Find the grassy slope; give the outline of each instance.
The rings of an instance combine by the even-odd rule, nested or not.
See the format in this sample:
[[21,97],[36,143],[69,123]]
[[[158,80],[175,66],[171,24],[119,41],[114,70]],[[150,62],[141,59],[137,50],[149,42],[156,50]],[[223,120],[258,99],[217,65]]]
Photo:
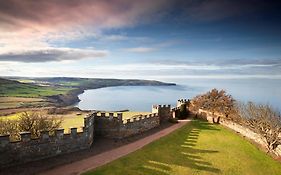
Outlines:
[[33,97],[31,98],[38,97],[48,96],[52,95],[63,94],[70,90],[69,88],[62,88],[46,87],[38,86],[29,84],[21,83],[20,82],[3,79],[0,78],[0,98],[1,96],[16,97]]
[[281,164],[270,157],[263,152],[259,151],[256,147],[233,132],[220,126],[214,125],[199,121],[194,121],[173,133],[144,147],[144,148],[99,168],[92,172],[85,173],[88,175],[93,174],[99,175],[104,174],[108,175],[112,174],[116,175],[131,174],[135,175],[144,174],[162,175],[167,174],[185,175],[190,174],[232,174],[263,175],[267,174],[274,175],[281,174]]

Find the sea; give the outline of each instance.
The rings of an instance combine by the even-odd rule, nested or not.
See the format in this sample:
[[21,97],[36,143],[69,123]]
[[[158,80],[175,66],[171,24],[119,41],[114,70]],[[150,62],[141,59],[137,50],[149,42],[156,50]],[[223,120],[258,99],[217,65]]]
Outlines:
[[281,111],[281,79],[261,79],[257,78],[249,79],[251,78],[239,79],[214,79],[206,78],[208,79],[198,78],[200,79],[192,78],[180,78],[178,79],[161,79],[159,81],[176,83],[176,86],[126,86],[110,87],[97,89],[87,90],[82,94],[79,95],[80,101],[76,106],[84,110],[94,110],[117,111],[125,110],[138,111],[151,111],[152,105],[157,104],[170,104],[171,106],[175,106],[178,99],[189,99],[206,92],[214,88],[226,90],[225,91],[229,94],[238,102],[242,102],[244,103],[250,101],[261,104],[269,104],[275,109]]

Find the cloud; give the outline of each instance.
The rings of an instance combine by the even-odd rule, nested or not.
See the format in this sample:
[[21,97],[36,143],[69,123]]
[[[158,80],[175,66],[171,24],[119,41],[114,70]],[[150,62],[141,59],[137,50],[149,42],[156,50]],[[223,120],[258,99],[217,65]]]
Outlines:
[[[18,52],[18,50],[25,50],[23,56],[29,52],[35,53],[44,52],[44,49],[34,52],[40,48],[54,47],[55,43],[58,42],[77,40],[89,37],[93,37],[104,36],[103,31],[110,29],[117,29],[127,27],[133,27],[137,25],[150,22],[159,19],[162,15],[162,11],[169,7],[169,0],[154,0],[156,1],[144,0],[140,1],[136,0],[81,0],[77,1],[71,0],[31,0],[27,1],[19,0],[6,0],[0,2],[0,51],[13,53],[8,55],[2,54],[1,60],[5,60],[3,56],[6,56],[14,60],[19,60],[14,52]],[[112,41],[128,40],[127,36],[115,35],[105,36],[103,40]],[[56,56],[62,50],[56,50]],[[56,60],[55,57],[50,60]],[[47,56],[48,60],[51,57]],[[25,58],[24,60],[29,60]]]
[[157,50],[157,48],[149,47],[137,47],[133,48],[130,48],[124,49],[125,51],[137,53],[147,53],[152,52]]
[[5,31],[17,31],[27,29],[31,29],[35,31],[52,30],[52,28],[61,29],[72,27],[82,27],[86,26],[97,29],[98,28],[116,28],[132,26],[142,22],[148,21],[152,19],[150,17],[169,5],[168,0],[154,0],[156,1],[144,0],[140,1],[134,0],[81,0],[77,1],[69,0],[59,0],[61,1],[53,0],[32,0],[28,1],[16,0],[7,0],[5,1],[0,1],[0,21],[1,25],[0,30]]
[[128,52],[143,53],[147,53],[156,51],[162,49],[160,48],[165,48],[171,46],[181,43],[181,41],[179,40],[166,40],[168,41],[164,41],[160,43],[158,43],[150,44],[150,47],[146,47],[142,46],[138,47],[128,48],[123,49],[123,50]]
[[9,52],[5,53],[0,53],[0,61],[15,62],[24,62],[28,63],[45,62],[58,61],[79,60],[81,59],[92,58],[90,59],[104,57],[108,54],[108,51],[104,50],[97,50],[83,49],[63,48],[43,48],[45,49],[35,50],[31,50],[25,51],[25,50]]

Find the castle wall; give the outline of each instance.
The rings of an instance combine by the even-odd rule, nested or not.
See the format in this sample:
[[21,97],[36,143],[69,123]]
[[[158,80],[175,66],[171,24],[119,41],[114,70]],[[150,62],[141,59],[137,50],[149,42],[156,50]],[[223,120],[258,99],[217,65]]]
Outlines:
[[134,135],[139,134],[156,127],[160,125],[160,120],[158,115],[156,114],[143,115],[139,115],[131,119],[129,119],[125,121],[123,121],[122,117],[122,113],[118,114],[118,116],[113,116],[113,113],[110,113],[107,117],[105,113],[101,113],[95,117],[95,134],[98,136],[102,137],[119,139],[128,137]]
[[159,126],[161,122],[165,121],[171,117],[171,105],[157,105],[152,108],[152,113],[148,115],[138,115],[125,121],[122,118],[122,113],[118,113],[115,117],[113,113],[106,114],[102,113],[98,114],[94,113],[84,118],[84,123],[83,132],[77,132],[77,128],[71,128],[71,132],[68,134],[64,134],[64,129],[57,129],[51,136],[49,132],[42,132],[39,139],[31,139],[31,132],[25,132],[20,134],[22,140],[15,142],[11,142],[9,139],[9,135],[0,136],[0,167],[10,166],[36,160],[42,159],[76,151],[89,148],[92,144],[94,140],[94,135],[109,138],[120,139],[143,133],[144,132]]
[[106,113],[100,113],[99,115],[95,114],[95,135],[97,136],[111,138],[117,138],[119,137],[119,133],[120,127],[123,123],[122,118],[122,113],[118,113],[118,116],[114,116],[114,114],[113,113],[109,113],[109,116],[106,116]]
[[191,102],[187,99],[181,99],[177,100],[176,108],[177,107],[178,109],[181,105],[185,104],[189,104]]
[[157,113],[159,117],[160,121],[160,123],[168,121],[169,118],[172,118],[172,114],[171,107],[170,105],[153,105],[152,107],[152,111],[153,113]]
[[49,132],[41,132],[40,138],[35,139],[31,139],[31,132],[25,132],[21,133],[21,140],[16,142],[10,142],[9,135],[4,136],[0,136],[0,168],[5,166],[9,166],[23,163],[40,159],[42,159],[80,150],[89,148],[92,145],[94,137],[94,116],[89,116],[84,119],[84,123],[83,132],[77,132],[77,128],[71,128],[71,134],[64,134],[64,129],[60,129],[56,130],[54,135],[50,135]]
[[160,119],[158,115],[158,114],[155,113],[153,114],[139,116],[138,118],[133,118],[133,120],[129,119],[127,121],[125,124],[121,125],[119,132],[119,137],[122,138],[127,137],[138,134],[142,133],[151,129],[159,126],[160,124]]

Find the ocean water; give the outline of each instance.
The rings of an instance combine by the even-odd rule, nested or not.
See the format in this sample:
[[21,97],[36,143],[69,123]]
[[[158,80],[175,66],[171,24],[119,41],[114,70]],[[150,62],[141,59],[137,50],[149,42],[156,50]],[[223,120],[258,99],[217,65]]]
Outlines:
[[91,90],[87,90],[78,97],[82,100],[76,105],[81,109],[109,110],[114,111],[126,109],[136,111],[151,111],[152,104],[170,104],[174,107],[178,98],[191,98],[197,95],[208,91],[214,88],[227,90],[225,91],[230,94],[238,101],[244,102],[251,101],[258,103],[269,104],[281,112],[281,80],[271,79],[163,79],[160,81],[172,82],[177,83],[177,86],[133,86],[111,87]]

